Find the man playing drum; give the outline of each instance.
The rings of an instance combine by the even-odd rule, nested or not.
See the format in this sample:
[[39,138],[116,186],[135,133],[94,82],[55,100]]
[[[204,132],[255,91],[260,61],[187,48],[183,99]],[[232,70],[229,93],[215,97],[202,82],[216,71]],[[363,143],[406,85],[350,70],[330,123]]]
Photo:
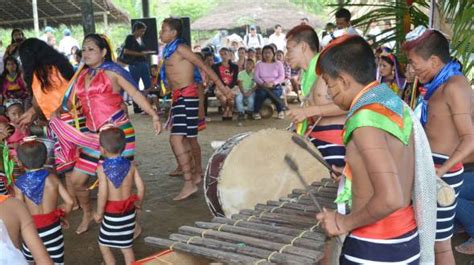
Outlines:
[[[301,108],[290,110],[288,114],[294,123],[298,124],[297,133],[302,134],[309,133],[310,140],[318,149],[329,164],[339,167],[344,167],[344,161],[345,149],[342,140],[342,131],[345,120],[345,111],[341,110],[338,106],[334,104],[328,95],[327,87],[322,79],[318,79],[315,70],[316,64],[318,60],[319,42],[317,34],[311,26],[305,25],[300,25],[295,27],[287,33],[287,58],[288,62],[292,68],[299,68],[303,70],[301,86],[302,95],[308,99],[306,104]],[[309,126],[314,124],[319,117],[322,117],[315,126]]]
[[[391,91],[389,87],[376,81],[376,73],[375,58],[371,48],[362,37],[346,35],[335,40],[323,50],[318,61],[317,70],[327,84],[334,103],[343,109],[348,111],[343,138],[346,148],[346,160],[345,175],[352,180],[352,206],[350,215],[343,215],[330,211],[324,211],[316,216],[319,222],[329,236],[349,234],[344,242],[340,260],[340,264],[365,264],[383,262],[397,262],[401,264],[419,264],[420,248],[419,234],[412,201],[414,182],[418,180],[419,174],[415,174],[415,151],[415,145],[421,126],[413,119],[408,106],[404,105],[400,98]],[[431,214],[434,218],[435,207],[434,197],[430,197],[432,203]],[[424,161],[431,163],[430,157],[426,156]],[[426,145],[422,151],[428,152]],[[434,230],[434,220],[431,228]],[[433,169],[430,174],[435,175]],[[428,197],[433,195],[425,193]],[[420,238],[425,235],[420,233]],[[431,251],[433,244],[431,239]]]
[[[413,66],[416,75],[427,90],[421,105],[421,122],[424,126],[432,152],[437,175],[454,189],[458,195],[463,183],[463,168],[462,161],[471,154],[474,149],[474,131],[471,118],[471,97],[472,91],[466,78],[461,71],[461,65],[450,57],[449,42],[441,32],[434,30],[427,30],[421,26],[415,29],[407,35],[407,42],[405,46],[410,64]],[[453,223],[455,215],[456,200],[453,205],[445,207],[438,205],[436,239],[435,249],[436,257],[436,264],[455,264],[451,243],[451,238],[453,234]]]

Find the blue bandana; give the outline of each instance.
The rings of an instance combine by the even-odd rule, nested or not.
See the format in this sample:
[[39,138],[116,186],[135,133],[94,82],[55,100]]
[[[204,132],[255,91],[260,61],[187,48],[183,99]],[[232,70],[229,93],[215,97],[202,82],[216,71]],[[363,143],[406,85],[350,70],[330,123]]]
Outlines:
[[117,189],[119,188],[123,181],[126,176],[127,176],[130,169],[131,164],[130,160],[127,159],[123,157],[119,156],[120,157],[112,158],[108,158],[104,160],[103,165],[104,173]]
[[[163,82],[167,87],[168,85],[166,75],[165,65],[164,61],[169,59],[174,53],[181,44],[185,44],[186,43],[183,39],[179,38],[176,38],[176,39],[166,45],[163,51],[162,58],[163,56],[163,62],[161,65],[160,73],[160,77]],[[199,70],[196,66],[194,69],[194,79],[196,83],[202,83],[202,78]]]
[[426,125],[428,118],[428,102],[431,97],[441,85],[448,81],[452,76],[461,75],[464,74],[460,71],[461,67],[459,63],[455,61],[451,61],[445,65],[441,70],[434,78],[433,80],[423,85],[427,90],[427,91],[421,103],[421,122],[423,126]]
[[43,169],[27,172],[19,177],[16,181],[15,184],[27,198],[34,202],[37,206],[42,203],[44,187],[45,185],[45,181],[49,174],[48,170]]

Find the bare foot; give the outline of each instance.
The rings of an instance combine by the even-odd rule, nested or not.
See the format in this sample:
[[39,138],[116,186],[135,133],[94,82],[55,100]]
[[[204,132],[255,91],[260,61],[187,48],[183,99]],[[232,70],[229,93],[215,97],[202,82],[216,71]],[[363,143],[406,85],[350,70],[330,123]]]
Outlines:
[[133,239],[134,240],[139,237],[142,231],[142,229],[141,224],[140,226],[137,222],[135,228],[134,232]]
[[199,173],[198,172],[197,177],[193,178],[194,180],[193,179],[194,184],[198,185],[199,184],[201,183],[203,179],[203,174],[201,173],[203,172]]
[[88,213],[90,214],[84,214],[81,222],[77,228],[76,230],[76,234],[80,235],[88,231],[89,225],[93,218],[92,214]]
[[198,191],[198,187],[196,186],[192,180],[185,180],[184,186],[183,187],[179,194],[174,198],[172,199],[176,201],[187,199],[185,198],[187,198]]
[[474,253],[474,238],[470,238],[469,240],[455,247],[455,250],[460,253],[468,255],[473,255]]

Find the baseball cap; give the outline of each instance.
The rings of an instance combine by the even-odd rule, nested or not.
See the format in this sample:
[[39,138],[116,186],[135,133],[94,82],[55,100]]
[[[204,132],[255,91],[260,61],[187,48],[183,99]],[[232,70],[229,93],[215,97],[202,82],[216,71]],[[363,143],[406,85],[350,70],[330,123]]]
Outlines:
[[47,25],[44,29],[44,32],[47,32],[54,33],[55,31],[52,27],[48,26]]

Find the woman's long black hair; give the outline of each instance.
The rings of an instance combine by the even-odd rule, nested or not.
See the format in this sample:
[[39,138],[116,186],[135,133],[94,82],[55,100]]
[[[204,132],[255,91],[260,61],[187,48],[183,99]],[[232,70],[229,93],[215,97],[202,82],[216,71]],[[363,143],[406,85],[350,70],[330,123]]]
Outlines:
[[50,89],[51,83],[50,79],[52,71],[52,67],[56,67],[59,72],[64,79],[70,80],[74,74],[73,66],[70,64],[67,58],[45,42],[36,38],[29,38],[22,43],[19,51],[24,74],[24,78],[28,88],[31,88],[34,73],[40,81],[42,91],[45,92]]

